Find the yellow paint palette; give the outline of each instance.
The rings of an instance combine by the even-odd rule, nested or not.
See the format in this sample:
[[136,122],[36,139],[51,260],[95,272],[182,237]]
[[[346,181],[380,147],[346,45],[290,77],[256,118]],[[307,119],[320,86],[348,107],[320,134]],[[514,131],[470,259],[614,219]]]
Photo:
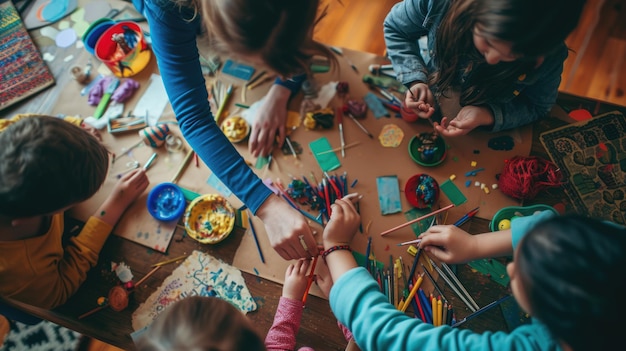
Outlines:
[[208,244],[215,244],[220,242],[226,238],[232,231],[235,221],[235,212],[233,208],[224,197],[216,194],[207,194],[196,198],[189,204],[186,210],[184,219],[185,227],[188,235],[201,243]]

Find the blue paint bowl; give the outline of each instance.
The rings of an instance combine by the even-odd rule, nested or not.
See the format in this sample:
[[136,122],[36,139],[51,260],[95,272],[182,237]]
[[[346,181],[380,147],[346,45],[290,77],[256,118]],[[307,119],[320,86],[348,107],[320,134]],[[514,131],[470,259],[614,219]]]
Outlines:
[[157,185],[149,192],[147,200],[147,207],[149,212],[155,219],[167,222],[177,220],[181,217],[186,207],[186,201],[182,189],[175,184],[166,182]]
[[86,50],[93,55],[95,54],[95,47],[97,42],[104,32],[115,24],[116,22],[109,18],[103,17],[91,23],[83,35],[82,40]]

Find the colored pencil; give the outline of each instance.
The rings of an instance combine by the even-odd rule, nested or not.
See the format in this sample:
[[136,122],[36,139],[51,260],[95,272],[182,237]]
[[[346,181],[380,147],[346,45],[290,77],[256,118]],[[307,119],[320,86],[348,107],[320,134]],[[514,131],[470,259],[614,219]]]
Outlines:
[[155,151],[147,161],[143,167],[143,168],[146,172],[151,166],[154,161],[158,156],[158,155]]
[[408,306],[413,298],[417,292],[417,291],[421,285],[423,280],[423,274],[422,272],[414,284],[410,292],[408,297],[400,310],[401,312],[405,312]]
[[442,266],[444,270],[459,288],[466,296],[468,300],[474,307],[477,311],[480,307],[478,305],[468,292],[463,285],[452,271],[447,264],[442,262]]
[[305,292],[302,299],[303,307],[306,303],[307,297],[308,297],[309,291],[313,282],[315,275],[314,273],[319,256],[314,256],[313,260],[307,285]]
[[445,300],[447,300],[444,295],[441,289],[436,282],[431,274],[422,263],[421,265],[422,267],[427,276],[437,291],[443,298]]
[[185,157],[185,158],[179,167],[179,168],[176,173],[172,178],[170,182],[172,183],[176,183],[189,163],[194,153],[194,150],[190,150]]
[[[184,255],[182,256],[181,256],[164,261],[153,264],[152,267],[162,266],[165,265],[185,259],[189,255]],[[184,231],[184,226],[183,229]]]
[[450,287],[454,292],[472,312],[475,312],[477,309],[467,300],[465,295],[460,292],[456,286],[438,266],[432,262],[431,263],[432,265],[439,275]]
[[395,245],[399,246],[402,246],[414,244],[419,244],[421,241],[421,239],[417,239],[409,241],[408,241],[397,244]]
[[250,211],[247,216],[248,217],[248,221],[251,231],[253,237],[257,248],[258,253],[260,257],[262,263],[265,263],[265,261],[263,253],[261,247],[259,243],[258,238],[253,222],[251,218],[252,215]]
[[454,226],[460,226],[467,222],[470,219],[475,216],[479,209],[479,207],[476,207],[476,208],[470,211],[454,223]]
[[425,215],[400,225],[387,230],[379,234],[383,236],[397,230],[412,224],[420,221],[424,219],[445,211],[455,206],[456,205],[452,204],[449,205]]
[[135,284],[135,287],[138,287],[153,274],[161,268],[163,266],[157,266],[155,267],[141,279]]
[[499,299],[488,304],[459,321],[453,324],[452,325],[453,328],[457,327],[474,318],[486,311],[498,305],[512,297],[512,295],[507,295]]

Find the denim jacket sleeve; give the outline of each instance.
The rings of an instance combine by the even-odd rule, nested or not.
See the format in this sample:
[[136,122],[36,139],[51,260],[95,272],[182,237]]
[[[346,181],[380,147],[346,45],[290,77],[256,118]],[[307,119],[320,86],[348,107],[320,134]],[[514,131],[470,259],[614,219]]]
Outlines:
[[202,28],[200,18],[190,10],[180,9],[169,1],[159,0],[133,0],[135,7],[142,11],[148,21],[152,42],[152,49],[156,57],[159,69],[166,91],[184,137],[192,148],[218,178],[250,209],[255,212],[272,193],[251,170],[217,125],[211,112],[204,78],[201,69],[196,39]]
[[417,81],[426,82],[428,77],[428,70],[427,65],[420,53],[420,48],[418,44],[418,39],[423,36],[428,36],[428,50],[432,50],[432,45],[436,31],[442,17],[449,6],[449,0],[406,0],[396,4],[385,18],[383,26],[386,46],[388,55],[393,65],[397,78],[401,83],[406,84]]
[[512,90],[509,97],[504,99],[487,104],[493,113],[494,117],[494,122],[492,130],[493,132],[510,129],[531,123],[545,116],[550,110],[556,101],[561,80],[561,76],[563,69],[563,64],[568,55],[568,50],[564,43],[555,53],[546,57],[543,63],[533,72],[525,76],[521,76],[519,80],[513,84]]

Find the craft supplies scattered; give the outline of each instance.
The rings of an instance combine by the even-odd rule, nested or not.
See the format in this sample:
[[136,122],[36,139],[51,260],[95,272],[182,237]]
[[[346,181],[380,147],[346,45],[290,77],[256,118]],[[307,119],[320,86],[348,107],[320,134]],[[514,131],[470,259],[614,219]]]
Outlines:
[[447,153],[447,148],[444,139],[440,137],[437,133],[431,132],[426,132],[413,136],[409,143],[408,147],[409,155],[418,165],[431,167],[439,165],[445,160]]
[[179,261],[187,258],[190,255],[185,255],[181,256],[167,260],[153,264],[152,267],[164,266],[165,265]]
[[238,143],[246,139],[250,133],[251,127],[249,123],[241,116],[230,116],[223,121],[220,126],[222,131],[226,136],[232,143]]
[[227,59],[222,69],[222,73],[227,74],[240,79],[245,80],[250,80],[253,74],[254,74],[255,68],[251,66],[236,62],[230,59]]
[[147,199],[147,205],[148,211],[155,219],[167,222],[177,220],[180,218],[185,210],[186,203],[184,195],[181,189],[175,184],[166,182],[156,185],[149,193]]
[[[431,265],[444,280],[469,309],[473,312],[478,311],[479,307],[471,297],[467,291],[458,280],[454,274],[448,269],[446,273],[440,268],[429,257],[428,261]],[[447,266],[444,262],[441,266]]]
[[400,191],[398,179],[397,175],[391,175],[387,176],[380,176],[376,178],[376,183],[381,214],[386,215],[400,212],[402,211],[401,204]]
[[94,112],[93,117],[98,120],[104,113],[108,105],[112,95],[119,85],[120,84],[120,80],[114,77],[107,86]]
[[194,199],[188,206],[184,217],[185,229],[189,236],[203,244],[215,244],[220,242],[226,238],[232,231],[235,221],[235,211],[228,201],[220,195],[214,194],[207,194]]
[[422,209],[426,208],[430,208],[438,202],[440,193],[437,181],[429,175],[425,174],[416,174],[407,180],[405,187],[405,195],[409,203],[414,207]]
[[324,109],[307,112],[304,119],[303,124],[307,129],[312,130],[320,127],[324,129],[329,129],[333,127],[334,123],[334,115],[335,113],[332,108],[326,108]]
[[392,232],[420,221],[424,219],[445,211],[446,211],[455,206],[453,203],[442,208],[429,213],[425,215],[400,225],[392,228],[380,233],[381,237],[382,236],[386,235]]
[[95,45],[95,56],[105,64],[111,71],[115,75],[119,77],[128,77],[137,74],[147,66],[151,57],[151,52],[144,38],[141,27],[137,23],[129,21],[124,21],[116,23],[104,31]]

